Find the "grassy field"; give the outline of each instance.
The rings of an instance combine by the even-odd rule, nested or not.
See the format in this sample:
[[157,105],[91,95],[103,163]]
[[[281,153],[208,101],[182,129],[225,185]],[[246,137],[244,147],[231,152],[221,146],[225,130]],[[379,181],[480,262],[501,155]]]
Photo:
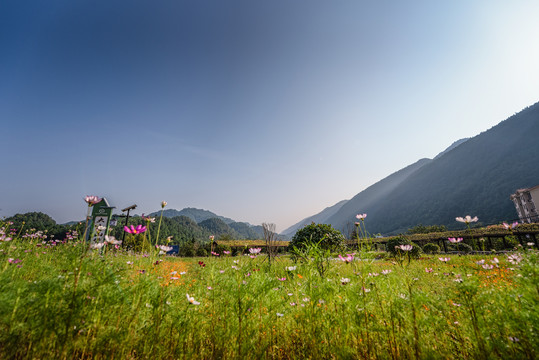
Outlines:
[[131,254],[113,248],[91,249],[82,243],[43,242],[37,239],[15,239],[0,242],[0,358],[58,359],[67,358],[170,359],[304,359],[350,359],[463,358],[535,359],[539,348],[539,285],[537,251],[530,249],[508,255],[470,256],[427,256],[413,261],[371,260],[366,253],[363,260],[342,261],[338,258],[328,261],[322,277],[316,258],[294,264],[289,257],[279,257],[270,267],[266,255],[233,257],[220,254],[211,258],[179,258],[159,256],[155,254]]

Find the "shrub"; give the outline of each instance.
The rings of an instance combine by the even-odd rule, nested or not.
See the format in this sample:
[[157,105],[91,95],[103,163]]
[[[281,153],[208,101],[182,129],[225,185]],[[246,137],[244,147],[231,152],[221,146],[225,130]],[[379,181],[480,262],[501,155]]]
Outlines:
[[440,253],[440,248],[437,244],[431,243],[429,243],[423,246],[423,251],[428,254],[435,254]]
[[304,248],[309,244],[318,244],[322,249],[337,250],[343,247],[345,238],[341,232],[335,229],[331,225],[323,224],[318,224],[312,223],[297,231],[290,243],[288,247],[289,251],[292,251],[295,247],[299,249]]
[[[473,251],[474,249],[472,245],[462,242],[461,243],[453,244],[449,243],[447,246],[447,250],[450,251],[456,251],[464,253],[469,253]],[[482,248],[477,248],[480,249]]]
[[196,250],[196,256],[201,257],[207,257],[208,255],[208,251],[202,247],[201,247]]
[[184,257],[194,257],[196,253],[194,246],[194,244],[189,242],[190,243],[185,243],[180,246],[179,250],[178,255]]

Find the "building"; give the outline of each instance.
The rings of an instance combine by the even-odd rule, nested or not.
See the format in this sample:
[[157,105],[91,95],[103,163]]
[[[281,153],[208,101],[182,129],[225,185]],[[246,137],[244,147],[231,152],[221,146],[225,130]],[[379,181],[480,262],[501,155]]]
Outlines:
[[522,222],[525,223],[539,222],[539,215],[538,211],[539,203],[539,185],[528,189],[520,189],[510,196],[510,198],[513,202],[516,208],[519,217]]

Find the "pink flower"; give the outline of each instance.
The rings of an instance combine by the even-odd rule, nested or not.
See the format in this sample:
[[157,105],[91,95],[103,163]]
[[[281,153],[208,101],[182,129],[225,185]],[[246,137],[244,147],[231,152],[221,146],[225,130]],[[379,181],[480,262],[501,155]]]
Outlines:
[[413,248],[413,246],[409,244],[405,245],[403,245],[397,246],[394,248],[402,250],[403,251],[411,251]]
[[262,249],[260,248],[250,248],[249,251],[249,253],[255,255],[253,254],[258,254],[260,253]]
[[350,263],[352,262],[354,258],[354,254],[345,254],[348,256],[344,257],[343,256],[339,254],[338,256],[342,261],[346,263]]
[[213,251],[211,251],[211,254],[215,256],[219,256],[219,253],[217,253]]
[[155,218],[149,217],[151,216],[145,216],[143,213],[141,216],[143,220],[153,223],[155,223]]
[[439,260],[443,262],[447,262],[450,261],[450,258],[444,257],[443,258],[439,258]]
[[166,201],[162,201],[161,206],[163,209],[167,204],[167,202]]
[[448,241],[452,243],[459,243],[463,241],[463,238],[456,238],[452,237],[454,238],[448,238]]
[[214,241],[215,236],[214,235],[210,235],[209,238],[210,241]]
[[365,213],[361,214],[357,214],[356,217],[359,220],[364,220],[366,218],[367,214]]
[[503,225],[505,229],[512,229],[518,226],[519,224],[518,222],[514,222],[510,225],[507,223],[503,222]]
[[142,233],[146,231],[146,226],[139,225],[136,227],[135,228],[132,224],[130,227],[126,226],[124,226],[124,230],[129,233],[132,234],[137,234]]
[[431,268],[425,268],[425,272],[429,273],[433,272],[433,269]]
[[286,281],[286,278],[284,277],[282,278],[278,278],[279,281]]
[[386,270],[382,270],[381,273],[384,275],[386,275],[392,272],[392,270],[388,269],[384,269]]
[[87,195],[84,200],[88,203],[89,206],[91,206],[100,202],[102,199],[97,196],[89,196]]
[[494,266],[489,264],[486,264],[482,265],[483,268],[489,270],[489,269],[493,269]]
[[463,219],[463,217],[455,217],[456,221],[461,222],[468,224],[472,222],[476,222],[478,221],[478,217],[476,216],[472,218],[470,215],[466,215]]
[[231,251],[226,251],[226,250],[222,252],[226,255],[230,255],[231,253]]

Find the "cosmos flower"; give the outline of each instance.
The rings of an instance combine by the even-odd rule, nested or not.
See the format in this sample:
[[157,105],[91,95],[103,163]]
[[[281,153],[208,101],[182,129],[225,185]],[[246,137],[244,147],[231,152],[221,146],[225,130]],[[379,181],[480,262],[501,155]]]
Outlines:
[[364,220],[366,218],[367,214],[365,213],[361,214],[357,214],[356,217],[359,220]]
[[386,275],[392,272],[392,270],[388,269],[384,269],[386,270],[382,270],[381,273],[384,275]]
[[511,224],[510,224],[503,222],[503,225],[505,229],[512,229],[518,226],[519,224],[518,222],[514,222]]
[[447,262],[450,261],[450,258],[446,257],[442,257],[444,258],[439,258],[439,260],[443,262]]
[[129,233],[132,234],[137,234],[142,233],[146,231],[146,226],[138,225],[136,227],[132,225],[130,227],[126,226],[124,226],[124,230]]
[[413,246],[409,244],[405,245],[395,246],[396,249],[399,249],[403,251],[411,251],[413,248]]
[[288,266],[290,267],[286,267],[287,272],[288,271],[292,271],[296,270],[296,266]]
[[114,245],[121,245],[123,241],[115,239],[115,237],[113,236],[105,235],[105,243],[111,244]]
[[463,241],[463,238],[457,238],[451,237],[453,238],[448,238],[448,241],[451,243],[459,243]]
[[519,254],[511,254],[513,255],[509,255],[507,258],[508,261],[513,264],[516,264],[520,263],[523,259],[523,257]]
[[173,247],[164,245],[156,245],[156,249],[157,248],[161,250],[166,253],[167,252],[171,251],[172,249],[173,251]]
[[455,217],[456,221],[468,224],[473,222],[477,222],[478,221],[478,217],[476,216],[472,218],[470,215],[466,215],[463,219],[463,217]]
[[258,254],[260,253],[262,249],[260,248],[250,248],[249,251],[249,253],[255,255],[253,254]]
[[88,204],[89,206],[93,206],[95,204],[99,203],[102,199],[97,196],[89,196],[87,195],[84,199]]
[[200,305],[200,302],[195,301],[194,297],[189,296],[189,294],[186,294],[187,299],[190,304],[196,305]]
[[143,220],[153,223],[155,223],[155,218],[149,217],[151,216],[145,216],[143,213],[141,216]]
[[162,201],[161,203],[161,207],[164,208],[167,204],[167,202],[166,201]]
[[352,262],[354,258],[354,254],[345,254],[348,256],[344,257],[339,254],[338,256],[340,260],[341,260],[346,263],[350,263]]

